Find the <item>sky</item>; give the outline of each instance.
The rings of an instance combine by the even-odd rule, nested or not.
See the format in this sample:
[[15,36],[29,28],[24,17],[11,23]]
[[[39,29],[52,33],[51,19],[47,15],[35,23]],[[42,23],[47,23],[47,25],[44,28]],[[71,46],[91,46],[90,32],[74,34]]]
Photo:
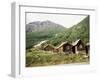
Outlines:
[[86,15],[70,15],[72,14],[68,15],[56,14],[48,14],[34,13],[27,13],[26,16],[26,24],[31,23],[29,22],[40,21],[44,21],[49,20],[56,23],[61,25],[67,28],[69,28],[78,23],[86,17]]

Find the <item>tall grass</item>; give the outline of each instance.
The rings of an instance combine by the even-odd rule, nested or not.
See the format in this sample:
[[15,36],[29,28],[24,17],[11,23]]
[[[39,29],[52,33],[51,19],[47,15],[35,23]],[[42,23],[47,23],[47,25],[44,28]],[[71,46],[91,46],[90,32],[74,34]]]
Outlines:
[[84,57],[84,54],[81,53],[77,54],[68,54],[70,55],[63,54],[59,54],[47,51],[40,50],[36,49],[30,49],[29,51],[25,51],[27,52],[26,55],[26,67],[41,66],[54,65],[59,64],[63,64],[76,63],[85,62],[89,62],[89,58],[88,57]]

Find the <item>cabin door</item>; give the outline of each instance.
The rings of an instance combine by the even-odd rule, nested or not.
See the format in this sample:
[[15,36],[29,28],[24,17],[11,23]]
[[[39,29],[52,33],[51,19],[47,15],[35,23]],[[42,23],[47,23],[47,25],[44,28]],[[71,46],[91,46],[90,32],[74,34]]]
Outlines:
[[72,47],[72,52],[75,53],[75,46]]

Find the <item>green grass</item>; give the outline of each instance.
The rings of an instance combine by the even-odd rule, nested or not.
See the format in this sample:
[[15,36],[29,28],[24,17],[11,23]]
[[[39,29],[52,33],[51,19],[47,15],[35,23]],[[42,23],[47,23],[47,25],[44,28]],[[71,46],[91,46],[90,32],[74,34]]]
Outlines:
[[89,62],[89,58],[88,57],[84,57],[84,56],[83,52],[82,52],[78,54],[71,54],[67,55],[63,54],[57,54],[56,52],[56,54],[52,52],[45,51],[36,49],[29,49],[31,50],[27,50],[26,53],[26,67],[30,67],[41,66],[47,66],[52,65],[63,64],[76,63]]

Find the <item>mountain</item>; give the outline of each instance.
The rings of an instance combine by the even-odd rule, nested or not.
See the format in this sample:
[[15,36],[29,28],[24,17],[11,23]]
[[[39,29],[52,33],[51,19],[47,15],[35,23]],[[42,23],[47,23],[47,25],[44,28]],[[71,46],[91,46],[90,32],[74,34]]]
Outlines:
[[89,25],[90,27],[89,20],[89,16],[88,16],[83,19],[83,20],[69,28],[66,28],[61,25],[47,20],[48,21],[38,21],[32,22],[26,25],[26,49],[30,48],[34,45],[38,44],[40,42],[45,40],[49,40],[49,43],[55,46],[56,46],[65,41],[73,42],[77,40],[78,39],[80,39],[85,43],[89,42],[89,32],[90,34],[89,29]]
[[55,29],[59,31],[60,30],[64,29],[66,28],[61,25],[48,20],[44,21],[37,21],[31,22],[28,24],[26,24],[26,32],[34,32],[39,31],[37,32],[41,31],[45,31],[54,30],[52,29],[56,30]]
[[27,49],[32,47],[32,46],[37,44],[42,41],[52,39],[50,38],[54,37],[57,33],[62,32],[67,29],[68,28],[66,28],[61,25],[48,20],[44,21],[38,21],[32,22],[28,24],[26,24],[26,47]]

